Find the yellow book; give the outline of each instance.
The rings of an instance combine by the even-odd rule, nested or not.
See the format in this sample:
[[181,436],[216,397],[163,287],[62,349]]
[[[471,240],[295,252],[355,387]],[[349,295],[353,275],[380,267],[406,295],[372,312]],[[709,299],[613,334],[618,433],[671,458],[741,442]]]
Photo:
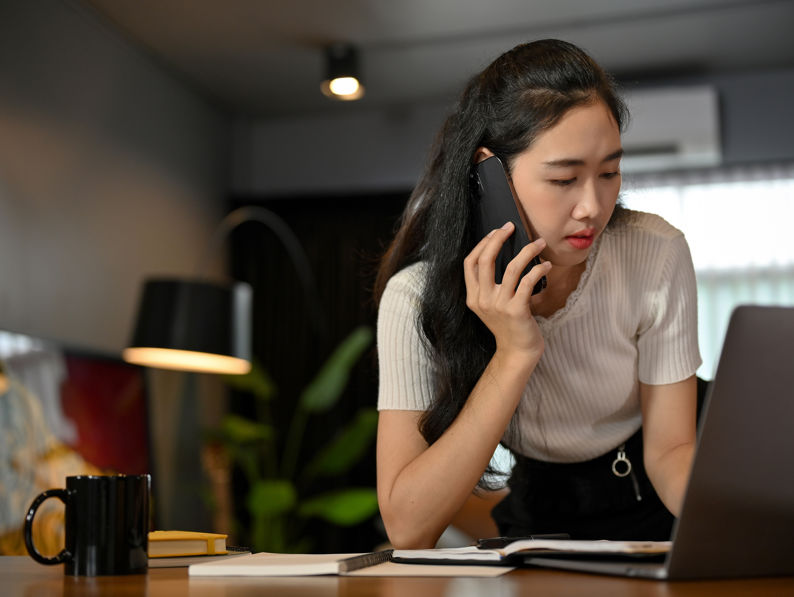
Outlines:
[[189,531],[163,530],[148,532],[148,558],[203,555],[218,555],[227,554],[226,541],[227,535],[223,534]]

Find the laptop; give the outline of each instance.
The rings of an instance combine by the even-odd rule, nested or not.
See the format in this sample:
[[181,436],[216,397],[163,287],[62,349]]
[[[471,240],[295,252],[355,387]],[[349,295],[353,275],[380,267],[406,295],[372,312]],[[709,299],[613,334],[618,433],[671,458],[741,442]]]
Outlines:
[[663,561],[578,559],[574,557],[528,557],[524,562],[528,565],[596,573],[670,580],[686,579],[794,575],[794,307],[739,306],[732,313],[715,377],[709,387],[698,433],[697,447],[681,513],[673,528],[672,546]]

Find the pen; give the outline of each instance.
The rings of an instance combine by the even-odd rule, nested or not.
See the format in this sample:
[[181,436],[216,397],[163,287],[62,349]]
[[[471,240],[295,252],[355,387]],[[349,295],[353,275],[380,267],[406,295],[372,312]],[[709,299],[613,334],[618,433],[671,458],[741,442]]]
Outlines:
[[496,549],[504,547],[513,542],[524,540],[561,540],[570,539],[570,535],[566,533],[554,533],[550,534],[537,534],[528,536],[516,537],[495,537],[478,539],[476,546],[480,549]]

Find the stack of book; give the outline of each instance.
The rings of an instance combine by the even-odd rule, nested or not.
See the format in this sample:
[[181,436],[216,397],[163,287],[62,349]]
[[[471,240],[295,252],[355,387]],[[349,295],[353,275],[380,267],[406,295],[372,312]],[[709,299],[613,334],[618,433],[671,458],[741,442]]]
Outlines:
[[252,553],[248,548],[226,546],[227,535],[223,534],[188,531],[161,530],[150,532],[148,536],[148,545],[149,567],[181,567],[199,563],[221,560]]

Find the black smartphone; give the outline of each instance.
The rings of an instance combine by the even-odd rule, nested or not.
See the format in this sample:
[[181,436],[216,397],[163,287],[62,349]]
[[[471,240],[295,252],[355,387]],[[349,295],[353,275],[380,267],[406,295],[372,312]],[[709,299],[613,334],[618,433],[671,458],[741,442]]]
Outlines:
[[[492,230],[500,228],[508,221],[513,222],[515,229],[512,235],[506,240],[495,262],[495,282],[501,283],[507,265],[523,247],[531,242],[530,227],[522,207],[514,195],[510,186],[507,173],[500,159],[494,155],[476,164],[475,181],[479,198],[478,209],[475,213],[475,230],[478,241]],[[547,279],[544,275],[534,286],[532,294],[536,294],[546,287]],[[532,267],[540,263],[539,257],[535,257],[521,275],[526,275]]]

